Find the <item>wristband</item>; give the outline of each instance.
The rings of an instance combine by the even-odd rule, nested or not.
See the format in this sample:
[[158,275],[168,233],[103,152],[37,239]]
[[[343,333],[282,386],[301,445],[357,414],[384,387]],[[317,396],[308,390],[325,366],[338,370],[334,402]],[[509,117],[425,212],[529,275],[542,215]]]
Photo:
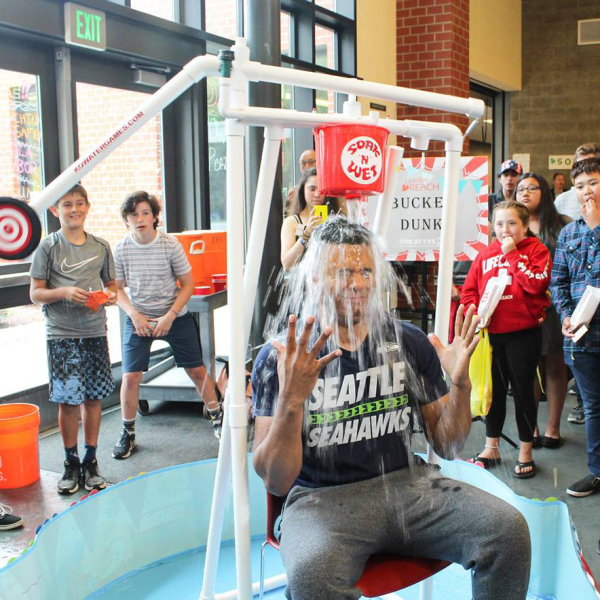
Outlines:
[[173,312],[171,313],[175,314],[176,317],[178,317],[178,313],[173,310],[174,309],[169,309],[169,312]]
[[299,240],[298,240],[305,249],[306,246],[306,242],[303,238],[299,238]]

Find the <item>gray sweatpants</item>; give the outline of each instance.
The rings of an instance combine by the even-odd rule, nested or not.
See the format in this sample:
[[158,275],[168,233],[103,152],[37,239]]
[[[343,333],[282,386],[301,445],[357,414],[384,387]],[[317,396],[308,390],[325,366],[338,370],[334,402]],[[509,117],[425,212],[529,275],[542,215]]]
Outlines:
[[466,569],[472,569],[473,600],[523,600],[526,596],[529,579],[531,555],[529,532],[525,519],[515,508],[496,497],[469,485],[441,476],[438,469],[430,466],[420,466],[401,470],[382,477],[352,484],[314,489],[297,486],[291,490],[284,508],[281,529],[281,551],[288,578],[287,598],[295,600],[348,600],[361,598],[361,593],[353,584],[358,580],[370,555],[381,552],[404,554],[408,556],[438,558],[461,564]]

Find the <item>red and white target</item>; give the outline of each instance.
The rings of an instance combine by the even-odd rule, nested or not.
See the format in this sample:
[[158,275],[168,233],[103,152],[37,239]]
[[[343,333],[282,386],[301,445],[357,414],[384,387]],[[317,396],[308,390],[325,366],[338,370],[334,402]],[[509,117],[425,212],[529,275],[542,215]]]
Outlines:
[[11,259],[23,258],[31,253],[40,241],[41,227],[37,214],[26,203],[10,198],[0,198],[0,258]]
[[4,253],[13,254],[21,251],[27,244],[31,238],[31,229],[30,224],[24,212],[16,208],[6,207],[0,208],[0,248]]

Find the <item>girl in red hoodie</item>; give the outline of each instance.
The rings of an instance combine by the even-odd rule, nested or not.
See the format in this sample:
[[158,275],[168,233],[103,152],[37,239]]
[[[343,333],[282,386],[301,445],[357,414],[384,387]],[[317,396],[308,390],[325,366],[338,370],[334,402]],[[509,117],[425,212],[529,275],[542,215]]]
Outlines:
[[541,355],[542,343],[541,325],[545,317],[545,310],[549,305],[547,290],[549,286],[551,263],[549,250],[529,231],[529,212],[523,204],[513,201],[505,201],[496,205],[493,215],[493,224],[496,238],[489,247],[478,255],[470,270],[462,290],[461,302],[466,308],[472,304],[477,306],[489,280],[494,277],[507,276],[507,283],[500,301],[487,325],[493,350],[492,359],[493,400],[486,421],[486,439],[484,451],[476,457],[488,468],[500,463],[499,442],[506,415],[506,397],[509,381],[513,391],[516,418],[520,441],[520,452],[513,476],[519,478],[529,478],[535,476],[535,465],[532,459],[532,446],[537,414],[533,391],[537,364]]

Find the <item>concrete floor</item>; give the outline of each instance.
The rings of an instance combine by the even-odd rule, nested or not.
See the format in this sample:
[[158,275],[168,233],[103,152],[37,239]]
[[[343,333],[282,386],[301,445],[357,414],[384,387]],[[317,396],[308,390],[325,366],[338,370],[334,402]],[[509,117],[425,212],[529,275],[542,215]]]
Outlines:
[[[544,499],[554,496],[568,505],[571,516],[578,531],[584,554],[596,578],[600,581],[600,557],[596,552],[600,535],[600,494],[584,498],[574,498],[566,495],[566,487],[587,474],[584,426],[567,423],[566,417],[575,403],[574,396],[569,395],[565,407],[562,432],[566,444],[558,450],[539,449],[534,451],[534,458],[538,467],[538,476],[528,480],[517,480],[511,476],[518,453],[504,442],[501,446],[503,465],[492,472],[502,480],[517,493],[526,497]],[[56,483],[60,477],[59,473],[43,470],[39,482],[25,488],[0,491],[0,501],[13,507],[16,514],[24,517],[25,527],[16,530],[0,532],[0,566],[4,566],[7,560],[23,551],[34,537],[36,527],[47,518],[69,506],[72,501],[79,499],[84,492],[78,492],[72,497],[66,498],[56,494]],[[468,459],[483,448],[485,433],[483,424],[474,422],[471,434],[461,457]],[[509,398],[505,433],[513,439],[517,439],[512,404]],[[165,427],[154,429],[149,426],[145,429],[146,443],[150,443],[150,436],[164,435]],[[415,450],[422,451],[425,447],[422,436],[415,436]],[[199,427],[198,436],[213,436],[210,427]],[[545,423],[546,403],[541,403],[539,418],[541,424]],[[174,464],[171,454],[161,457],[166,464]],[[161,448],[160,440],[153,440],[154,452]],[[41,448],[56,448],[55,439],[50,446],[42,441]],[[143,453],[135,456],[143,464]],[[179,419],[187,418],[180,414]]]

